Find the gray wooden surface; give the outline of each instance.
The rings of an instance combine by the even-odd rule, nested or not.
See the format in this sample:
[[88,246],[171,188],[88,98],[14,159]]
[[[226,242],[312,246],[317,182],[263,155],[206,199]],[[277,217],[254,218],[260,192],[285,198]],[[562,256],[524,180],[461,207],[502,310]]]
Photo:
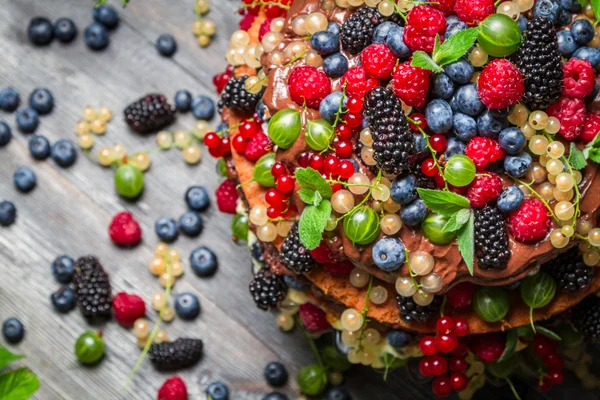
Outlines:
[[[112,170],[99,167],[80,154],[77,163],[69,169],[60,169],[52,161],[36,162],[28,154],[26,137],[16,131],[13,114],[0,113],[0,119],[12,125],[15,137],[9,146],[0,151],[0,199],[12,200],[19,210],[17,223],[0,231],[0,321],[14,315],[24,322],[27,332],[22,344],[7,347],[28,357],[22,362],[37,373],[42,383],[35,399],[102,400],[155,398],[158,387],[168,375],[155,372],[147,361],[127,390],[122,387],[139,353],[133,334],[112,322],[92,329],[103,329],[107,350],[106,358],[94,369],[77,365],[72,347],[77,337],[89,328],[77,310],[65,316],[53,312],[48,296],[59,287],[50,274],[50,262],[58,255],[96,254],[109,272],[114,292],[123,290],[138,293],[149,303],[152,292],[162,289],[146,268],[157,240],[152,228],[155,219],[162,215],[177,217],[186,210],[182,195],[190,184],[205,184],[212,193],[218,183],[214,161],[206,152],[200,166],[187,166],[177,150],[152,154],[153,166],[146,176],[146,190],[138,203],[127,202],[113,193]],[[81,32],[91,20],[91,0],[3,0],[0,4],[0,88],[13,85],[25,99],[35,87],[47,87],[55,94],[55,112],[42,118],[38,132],[53,141],[66,137],[76,140],[73,127],[85,105],[110,107],[115,115],[106,135],[96,139],[98,144],[124,143],[129,153],[154,146],[154,138],[131,134],[122,120],[121,111],[126,104],[148,92],[160,91],[171,98],[176,90],[184,88],[195,94],[214,95],[211,77],[225,67],[223,55],[230,33],[237,29],[236,1],[214,1],[209,17],[217,23],[217,37],[208,49],[199,49],[189,28],[194,19],[192,0],[134,0],[121,15],[121,25],[112,35],[108,50],[94,54],[83,45]],[[257,311],[246,291],[251,269],[248,251],[230,241],[229,217],[220,215],[213,206],[206,215],[205,230],[199,239],[180,238],[173,246],[180,250],[186,263],[186,276],[175,285],[174,292],[193,291],[201,297],[202,314],[196,321],[187,322],[177,319],[166,327],[170,337],[191,336],[205,340],[205,356],[199,365],[180,374],[187,382],[191,399],[203,399],[207,384],[220,379],[229,386],[233,399],[259,399],[269,390],[262,377],[263,366],[271,360],[281,360],[293,377],[299,369],[313,360],[299,332],[283,335],[275,325],[274,315]],[[403,369],[391,375],[386,383],[372,370],[355,367],[346,380],[354,399],[431,399],[429,385],[414,385]],[[46,48],[32,48],[24,34],[29,19],[39,15],[54,20],[65,15],[75,20],[81,36],[71,45],[55,43]],[[144,243],[132,250],[113,247],[106,232],[111,216],[124,209],[134,213],[144,232]],[[191,250],[200,245],[210,246],[220,257],[219,272],[211,279],[200,279],[192,273],[187,262]],[[26,196],[15,191],[11,176],[17,166],[32,166],[38,177],[38,187]],[[165,31],[175,35],[180,49],[172,59],[161,58],[152,46],[155,39]],[[180,116],[174,128],[191,129],[194,121],[191,115]],[[295,399],[298,390],[292,378],[284,391]],[[489,390],[487,398],[505,398],[507,391]]]

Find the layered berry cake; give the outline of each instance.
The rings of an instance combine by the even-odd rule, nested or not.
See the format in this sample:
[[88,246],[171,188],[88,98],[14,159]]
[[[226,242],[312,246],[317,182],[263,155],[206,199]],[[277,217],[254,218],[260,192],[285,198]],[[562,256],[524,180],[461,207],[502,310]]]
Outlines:
[[220,158],[226,179],[216,192],[220,210],[234,214],[234,236],[248,241],[257,265],[249,293],[261,310],[282,309],[277,321],[283,329],[291,329],[296,311],[304,329],[313,332],[336,331],[339,347],[350,362],[388,369],[418,357],[418,372],[433,379],[432,390],[441,398],[453,392],[471,393],[491,375],[506,381],[521,362],[538,363],[534,378],[542,391],[562,381],[563,355],[558,349],[578,348],[582,342],[600,339],[600,300],[595,293],[599,287],[600,233],[596,220],[600,203],[600,117],[596,71],[600,69],[600,32],[592,4],[573,0],[521,0],[497,2],[490,0],[439,0],[431,3],[387,0],[285,0],[253,3],[245,0],[239,30],[232,35],[226,57],[230,66],[215,78],[223,124],[204,138],[211,155]]

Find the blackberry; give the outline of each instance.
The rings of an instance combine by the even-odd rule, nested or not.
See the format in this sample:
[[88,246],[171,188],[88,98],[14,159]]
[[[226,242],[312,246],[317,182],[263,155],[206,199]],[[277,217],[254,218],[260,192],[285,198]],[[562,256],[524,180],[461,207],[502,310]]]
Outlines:
[[557,281],[559,287],[562,291],[574,293],[578,292],[586,288],[591,282],[593,278],[593,268],[585,265],[582,256],[577,247],[574,247],[559,255],[541,266]]
[[417,167],[411,169],[411,174],[415,175],[416,179],[416,186],[420,188],[430,189],[434,190],[438,188],[433,177],[426,176],[421,170],[420,166]]
[[389,88],[378,87],[367,93],[364,105],[366,118],[367,117],[374,141],[372,146],[374,150],[374,157],[380,169],[388,174],[397,175],[413,166],[417,152],[413,133],[407,122],[398,97]]
[[167,102],[166,96],[159,94],[148,94],[127,106],[124,111],[125,119],[130,128],[139,133],[148,133],[158,131],[173,123],[175,119],[175,107]]
[[261,100],[264,89],[255,94],[249,93],[245,88],[245,81],[249,76],[242,76],[236,78],[234,77],[229,80],[221,93],[221,97],[218,103],[218,106],[220,113],[225,106],[237,113],[249,116],[254,114],[257,104]]
[[435,296],[433,302],[427,306],[421,306],[416,304],[412,297],[404,297],[397,294],[396,299],[401,318],[405,321],[411,323],[413,322],[418,323],[426,323],[432,320],[435,316],[439,314],[439,310],[443,301],[443,297],[439,296]]
[[155,368],[159,370],[174,370],[188,367],[193,365],[199,361],[202,355],[203,349],[203,343],[201,339],[180,338],[172,342],[153,343],[149,349],[148,356]]
[[303,246],[299,237],[298,226],[297,224],[290,230],[281,247],[280,254],[281,261],[286,268],[298,274],[309,273],[314,265],[314,261],[307,248]]
[[265,311],[277,307],[280,301],[284,298],[287,287],[282,277],[273,273],[266,267],[259,269],[254,275],[254,277],[249,284],[249,290],[257,307]]
[[495,204],[488,204],[481,208],[475,208],[474,232],[475,254],[477,258],[479,267],[483,269],[500,269],[505,268],[511,255],[509,248],[508,236],[506,230],[506,222],[503,213],[497,208]]
[[394,13],[389,17],[385,17],[380,14],[378,10],[368,7],[363,7],[352,13],[348,19],[342,24],[341,31],[341,39],[342,47],[350,53],[354,55],[358,54],[366,47],[372,43],[373,32],[377,26],[386,21],[400,22],[398,14]]
[[101,317],[109,317],[111,312],[111,288],[108,276],[97,258],[93,256],[87,256],[77,259],[75,266],[75,272],[73,278],[73,284],[75,293],[79,307],[83,315],[88,318]]
[[516,64],[523,75],[525,86],[525,90],[522,100],[531,110],[544,109],[553,103],[561,96],[563,75],[563,65],[561,61],[561,55],[558,49],[558,43],[555,29],[552,22],[544,17],[538,17],[529,21],[523,42],[516,56]]
[[572,312],[572,321],[575,328],[588,339],[594,342],[600,341],[600,298],[593,294],[584,299],[582,302],[573,307]]

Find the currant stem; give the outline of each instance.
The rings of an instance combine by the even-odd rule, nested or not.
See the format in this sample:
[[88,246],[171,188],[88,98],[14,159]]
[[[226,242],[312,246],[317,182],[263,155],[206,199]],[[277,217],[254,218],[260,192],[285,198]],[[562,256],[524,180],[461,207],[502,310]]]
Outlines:
[[444,176],[443,170],[437,159],[437,151],[434,150],[430,143],[430,138],[428,134],[424,132],[424,131],[420,126],[420,121],[416,121],[410,117],[406,117],[408,121],[413,123],[426,140],[426,145],[430,152],[431,153],[434,164],[437,168],[439,173],[442,177],[444,181],[444,190],[448,191],[449,190],[447,182]]
[[319,365],[323,368],[325,368],[321,357],[317,347],[312,337],[309,335],[301,321],[298,315],[295,316],[296,322],[298,324],[305,339],[308,343],[312,353],[316,360]]
[[356,210],[364,204],[371,196],[374,189],[380,182],[382,176],[382,172],[380,169],[376,178],[376,181],[374,185],[371,185],[370,189],[366,195],[359,204],[355,205],[351,210],[337,219],[336,222],[338,222],[342,220],[346,217],[353,214]]
[[339,116],[344,114],[348,111],[343,111],[343,106],[344,100],[346,97],[346,87],[347,83],[345,81],[342,90],[342,96],[340,102],[340,104],[336,113],[336,117],[332,126],[333,126],[334,130],[338,124],[338,123],[343,119]]
[[362,349],[362,341],[364,337],[364,332],[366,328],[367,324],[367,314],[369,306],[370,296],[372,290],[373,278],[372,274],[370,277],[366,295],[364,305],[361,314],[363,317],[363,323],[360,329],[360,332],[358,340],[358,345],[357,347],[359,351]]
[[509,386],[513,394],[516,399],[517,400],[521,400],[521,399],[513,384],[511,380],[507,377],[505,380]]
[[524,186],[529,189],[529,191],[537,197],[546,207],[549,211],[554,220],[558,223],[560,223],[559,219],[558,218],[555,214],[553,210],[550,206],[548,202],[536,191],[532,188],[531,184],[526,183],[523,181],[517,178],[507,175],[516,182]]

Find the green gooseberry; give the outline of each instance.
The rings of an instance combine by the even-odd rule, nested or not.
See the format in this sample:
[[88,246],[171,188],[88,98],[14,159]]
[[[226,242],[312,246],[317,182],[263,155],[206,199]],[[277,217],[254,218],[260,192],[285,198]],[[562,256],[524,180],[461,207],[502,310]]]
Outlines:
[[453,155],[447,162],[444,171],[444,177],[449,184],[458,187],[463,187],[469,185],[474,179],[476,175],[476,167],[472,159],[465,155]]
[[444,245],[449,243],[453,241],[458,233],[454,232],[443,232],[442,229],[446,225],[450,218],[440,214],[434,213],[430,213],[421,224],[421,228],[423,233],[428,240],[434,244],[440,245]]
[[322,151],[328,148],[331,140],[333,136],[333,128],[331,124],[325,120],[320,120],[308,121],[306,128],[305,135],[305,139],[307,143],[310,148],[316,151]]
[[270,119],[268,126],[268,135],[271,140],[282,149],[290,148],[298,138],[301,130],[301,117],[300,112],[294,109],[289,108],[280,110]]
[[344,218],[343,228],[346,235],[353,243],[361,245],[366,245],[374,241],[379,236],[380,230],[380,220],[379,216],[372,208],[365,206],[361,206],[349,215]]
[[92,364],[100,360],[104,353],[104,341],[98,332],[86,331],[78,338],[75,344],[75,353],[79,362],[86,364]]
[[248,234],[248,217],[244,214],[236,214],[232,220],[231,227],[233,236],[239,240],[247,240]]
[[490,286],[479,286],[477,289],[473,298],[473,307],[480,318],[487,322],[497,322],[504,318],[507,314],[510,307],[509,298],[506,292],[503,288]]
[[323,367],[317,364],[313,364],[305,367],[300,370],[297,376],[298,385],[302,393],[311,396],[316,396],[322,393],[325,389],[328,383],[327,372]]
[[509,377],[518,366],[517,359],[514,354],[503,361],[496,361],[486,364],[486,370],[492,375],[496,377],[501,379],[505,379]]
[[485,19],[479,26],[478,41],[480,47],[493,57],[505,57],[517,51],[521,43],[521,32],[519,26],[513,19],[506,15],[502,14],[492,14]]
[[144,186],[144,177],[142,171],[138,168],[129,164],[124,164],[117,168],[114,177],[114,182],[117,192],[123,197],[130,199],[135,198],[140,195]]
[[273,176],[271,172],[272,167],[275,162],[275,153],[271,152],[264,155],[257,161],[254,167],[253,174],[253,180],[261,185],[265,187],[275,187],[275,181]]

